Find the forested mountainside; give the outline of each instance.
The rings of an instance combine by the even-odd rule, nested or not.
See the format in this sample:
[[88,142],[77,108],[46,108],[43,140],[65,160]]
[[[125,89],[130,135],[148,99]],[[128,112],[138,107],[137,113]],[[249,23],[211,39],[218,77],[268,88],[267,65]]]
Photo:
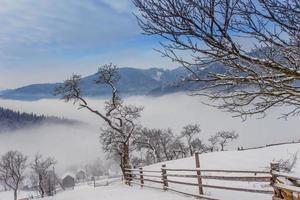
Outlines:
[[64,118],[63,118],[51,116],[39,115],[32,113],[27,113],[23,112],[15,111],[1,107],[0,108],[0,132],[11,131],[19,129],[37,125],[48,124],[63,124],[74,125],[81,122]]

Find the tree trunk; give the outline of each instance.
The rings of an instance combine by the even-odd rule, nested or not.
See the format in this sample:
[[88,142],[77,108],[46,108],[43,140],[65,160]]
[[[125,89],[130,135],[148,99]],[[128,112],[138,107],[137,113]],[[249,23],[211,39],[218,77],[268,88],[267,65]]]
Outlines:
[[15,189],[14,192],[14,200],[17,200],[17,189]]
[[128,144],[124,144],[123,149],[123,165],[124,169],[130,167],[129,156],[129,146]]
[[121,159],[120,160],[120,166],[124,177],[126,177],[125,171],[126,171],[125,169],[130,167],[129,158],[129,145],[127,144],[123,144],[123,150],[122,154],[120,154]]
[[221,151],[224,151],[224,144],[221,144]]
[[42,199],[43,198],[45,194],[44,189],[42,185],[43,183],[42,184],[43,180],[42,175],[39,174],[39,188]]
[[191,146],[189,146],[190,152],[190,156],[193,156],[193,150]]
[[123,144],[123,150],[122,154],[123,153],[121,157],[121,164],[120,164],[123,175],[125,179],[126,183],[130,184],[131,179],[131,175],[130,174],[126,174],[126,168],[130,168],[129,157],[129,146],[126,142],[126,144]]

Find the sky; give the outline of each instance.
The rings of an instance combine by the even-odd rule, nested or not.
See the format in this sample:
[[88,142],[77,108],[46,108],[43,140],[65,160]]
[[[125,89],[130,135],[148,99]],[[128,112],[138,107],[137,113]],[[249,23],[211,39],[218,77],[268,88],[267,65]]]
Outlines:
[[13,88],[33,83],[57,82],[66,79],[73,73],[84,75],[88,75],[95,72],[99,66],[111,62],[121,67],[128,67],[143,68],[158,67],[167,68],[174,67],[175,64],[163,57],[157,52],[152,49],[159,48],[159,42],[158,38],[146,36],[142,34],[134,14],[136,11],[130,0],[26,0],[0,0],[0,78],[0,89]]

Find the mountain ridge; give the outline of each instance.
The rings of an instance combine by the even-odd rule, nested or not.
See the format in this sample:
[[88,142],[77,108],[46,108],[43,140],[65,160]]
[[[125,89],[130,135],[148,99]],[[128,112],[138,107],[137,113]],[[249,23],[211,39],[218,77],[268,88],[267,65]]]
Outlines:
[[[178,68],[170,70],[166,69],[158,68],[140,69],[136,68],[124,67],[119,69],[121,77],[120,81],[117,83],[117,87],[121,95],[125,96],[138,95],[164,95],[162,94],[173,92],[174,88],[174,83],[182,76],[187,75],[187,71],[182,68]],[[3,90],[0,94],[0,98],[4,99],[27,100],[35,100],[53,98],[58,98],[54,96],[54,89],[63,83],[56,82],[58,83],[44,83],[34,84],[28,85],[14,89]],[[96,78],[96,73],[88,76],[82,77],[80,85],[84,96],[92,97],[99,96],[105,96],[110,94],[110,89],[105,86],[98,86],[93,82]]]

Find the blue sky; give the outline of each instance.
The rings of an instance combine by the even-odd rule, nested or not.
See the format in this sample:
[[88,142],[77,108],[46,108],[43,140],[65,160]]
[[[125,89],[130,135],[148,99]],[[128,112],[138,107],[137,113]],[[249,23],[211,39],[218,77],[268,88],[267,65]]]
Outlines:
[[33,83],[54,82],[64,80],[73,73],[87,75],[96,71],[98,67],[106,63],[112,62],[121,67],[133,67],[138,68],[161,67],[168,68],[173,67],[177,64],[172,63],[166,58],[162,58],[160,54],[153,50],[153,48],[159,48],[158,39],[142,35],[135,18],[132,14],[135,10],[130,0],[0,0],[1,4],[0,9],[0,88],[12,88]]

